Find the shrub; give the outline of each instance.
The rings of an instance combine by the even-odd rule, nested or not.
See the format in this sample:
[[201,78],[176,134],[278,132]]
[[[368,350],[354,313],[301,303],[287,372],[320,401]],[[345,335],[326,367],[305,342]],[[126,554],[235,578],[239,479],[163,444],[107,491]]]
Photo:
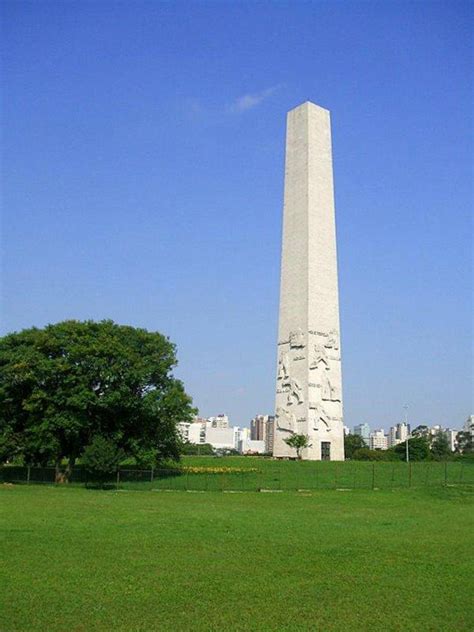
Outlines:
[[88,473],[92,481],[97,482],[105,482],[112,474],[116,472],[120,463],[125,458],[125,453],[120,449],[111,441],[101,436],[96,436],[90,444],[85,449],[81,459],[82,464]]
[[383,451],[379,450],[372,450],[368,448],[360,448],[355,450],[352,456],[354,460],[379,461],[386,460]]

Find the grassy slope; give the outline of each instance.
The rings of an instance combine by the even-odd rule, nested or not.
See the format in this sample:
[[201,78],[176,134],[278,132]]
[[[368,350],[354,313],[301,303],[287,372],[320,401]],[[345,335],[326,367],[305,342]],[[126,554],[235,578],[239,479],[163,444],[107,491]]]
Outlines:
[[424,490],[368,491],[259,494],[101,492],[77,488],[5,486],[0,493],[4,588],[0,593],[0,629],[10,632],[118,630],[122,631],[245,630],[451,630],[457,632],[474,629],[472,606],[473,490],[453,488]]

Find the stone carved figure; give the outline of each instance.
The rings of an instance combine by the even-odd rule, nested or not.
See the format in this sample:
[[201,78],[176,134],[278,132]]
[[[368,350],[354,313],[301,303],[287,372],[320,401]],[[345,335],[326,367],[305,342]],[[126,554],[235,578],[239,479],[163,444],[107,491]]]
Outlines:
[[287,405],[298,404],[303,403],[302,390],[301,386],[297,380],[293,378],[290,378],[283,384],[288,388]]
[[332,384],[327,376],[323,377],[322,390],[322,400],[329,401],[341,401],[341,396],[338,388]]
[[290,348],[305,348],[304,334],[300,327],[295,331],[290,332],[289,337]]
[[318,403],[314,409],[314,417],[313,421],[314,425],[314,430],[319,431],[319,424],[321,423],[325,425],[327,431],[330,431],[329,422],[330,419],[329,416],[323,407]]
[[323,346],[329,349],[333,349],[335,351],[339,350],[339,345],[338,334],[337,330],[333,329],[329,332],[328,337]]
[[296,432],[297,427],[296,416],[292,413],[286,409],[282,407],[277,407],[276,412],[276,420],[278,429],[288,432],[292,433]]
[[288,368],[289,364],[289,358],[288,353],[281,353],[278,363],[278,371],[277,380],[289,380],[289,372]]
[[322,365],[325,370],[330,370],[329,359],[325,347],[318,344],[314,345],[314,352],[313,359],[309,367],[311,369],[315,369]]

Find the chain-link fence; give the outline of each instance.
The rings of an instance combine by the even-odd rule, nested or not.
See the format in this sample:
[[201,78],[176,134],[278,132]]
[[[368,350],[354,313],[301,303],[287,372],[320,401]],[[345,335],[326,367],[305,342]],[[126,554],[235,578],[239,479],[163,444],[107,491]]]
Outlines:
[[[100,477],[79,466],[73,469],[69,479],[70,485],[123,489],[177,491],[223,491],[227,492],[305,490],[324,489],[387,489],[452,485],[474,485],[474,464],[461,461],[431,462],[358,462],[354,461],[340,462],[280,462],[267,460],[254,467],[186,467],[147,469],[131,469],[121,468],[112,474]],[[5,483],[28,484],[56,484],[56,469],[52,467],[32,467],[7,465],[0,468],[0,481]]]

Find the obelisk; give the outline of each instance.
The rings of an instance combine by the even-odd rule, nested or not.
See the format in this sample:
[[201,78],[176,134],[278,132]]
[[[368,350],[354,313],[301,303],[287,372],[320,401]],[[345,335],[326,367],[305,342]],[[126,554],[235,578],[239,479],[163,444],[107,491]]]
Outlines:
[[329,111],[307,101],[288,113],[287,124],[284,202],[276,392],[274,457],[295,457],[297,452],[283,441],[294,434],[303,434],[308,437],[310,446],[302,451],[302,458],[312,460],[344,460],[344,437],[342,415],[341,348],[340,342],[337,262],[330,117]]

